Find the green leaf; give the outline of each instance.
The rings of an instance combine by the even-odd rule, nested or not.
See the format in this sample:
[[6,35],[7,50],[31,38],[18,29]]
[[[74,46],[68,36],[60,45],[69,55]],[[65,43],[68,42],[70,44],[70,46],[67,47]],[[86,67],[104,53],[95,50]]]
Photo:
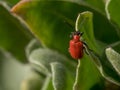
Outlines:
[[24,49],[27,43],[29,42],[30,38],[26,35],[25,34],[26,32],[29,36],[28,29],[29,31],[28,27],[26,27],[24,22],[18,17],[12,14],[10,11],[9,7],[4,3],[0,3],[0,12],[1,10],[0,17],[0,48],[4,49],[12,53],[15,57],[21,61],[26,61],[26,59]]
[[115,51],[111,48],[107,48],[106,50],[106,54],[108,59],[117,72],[120,76],[120,54]]
[[74,90],[89,90],[97,84],[98,84],[97,88],[98,90],[103,87],[100,83],[101,83],[101,78],[102,78],[99,72],[93,62],[91,62],[91,58],[89,56],[85,55],[79,62],[78,60],[78,66],[76,72],[76,79],[74,85]]
[[[105,12],[104,8],[105,8],[105,5],[103,0],[94,0],[94,1],[93,0],[91,1],[91,0],[73,0],[73,2],[75,2],[81,4],[82,3],[104,14]],[[70,0],[69,0],[70,1]],[[71,1],[72,1],[72,0]]]
[[[93,52],[89,51],[91,56],[95,63],[101,66],[99,69],[104,77],[106,78],[110,78],[107,80],[111,80],[111,79],[119,82],[119,77],[110,64],[104,56],[105,55],[103,49],[104,51],[105,46],[100,44],[97,44],[96,39],[100,40],[103,43],[110,44],[119,40],[119,37],[116,31],[116,29],[107,19],[107,18],[94,10],[81,4],[74,3],[67,1],[44,1],[32,0],[28,0],[26,1],[21,1],[20,3],[13,7],[12,11],[23,18],[27,23],[31,29],[31,30],[35,36],[39,39],[44,46],[54,49],[60,53],[64,54],[65,55],[70,58],[70,56],[68,52],[69,36],[70,32],[75,30],[68,27],[67,26],[64,22],[65,21],[69,22],[73,27],[77,16],[77,14],[83,11],[90,11],[94,13],[93,21],[94,27],[92,26],[92,22],[90,22],[92,19],[88,17],[90,15],[91,18],[92,16],[92,14],[86,14],[86,17],[89,19],[87,20],[86,21],[86,26],[83,26],[86,28],[82,28],[83,32],[85,32],[85,34],[83,36],[91,49],[93,49]],[[33,64],[31,65],[35,66],[38,70],[39,68],[40,70],[39,65]],[[94,36],[90,36],[89,32],[92,33],[92,35],[95,35],[95,38]],[[103,74],[102,72],[104,71],[105,73]],[[93,31],[93,27],[94,29],[94,34]],[[89,31],[89,27],[90,27],[90,31]],[[46,55],[44,55],[44,59]],[[111,35],[112,37],[112,38],[110,37]],[[102,66],[102,70],[101,68]]]
[[120,1],[118,0],[107,0],[106,5],[106,12],[108,19],[112,20],[110,21],[114,21],[113,22],[118,29],[117,30],[118,36],[119,34],[119,40],[120,38],[120,14],[119,10],[120,6]]
[[97,54],[93,52],[89,52],[90,56],[91,56],[93,61],[94,61],[100,72],[103,77],[110,82],[111,82],[119,86],[120,86],[120,77],[119,76],[113,68],[113,67],[107,59],[102,57],[102,58]]
[[[93,32],[92,17],[92,13],[87,11],[87,12],[80,13],[77,19],[76,24],[76,30],[81,30],[79,31],[84,32],[83,39],[85,39],[86,43],[87,41],[88,46],[85,46],[87,51],[88,51],[93,60],[101,73],[103,77],[110,81],[119,85],[118,83],[120,79],[119,78],[119,77],[112,67],[111,65],[103,55],[102,57],[103,48],[105,48],[100,46],[100,44],[99,46],[95,39]],[[90,50],[91,49],[93,50]]]
[[[91,58],[88,56],[84,55],[82,59],[78,60],[78,65],[76,71],[76,78],[73,89],[76,90],[90,90],[95,84],[100,83],[101,76],[93,62],[91,62]],[[80,32],[84,32],[83,39],[85,39],[86,40],[88,45],[89,45],[91,49],[96,50],[97,44],[92,42],[96,42],[95,39],[93,32],[92,17],[92,13],[87,11],[86,12],[80,13],[77,18],[76,23],[76,28],[77,32],[79,30]],[[99,89],[99,88],[100,87],[96,88]],[[88,76],[91,75],[90,77]],[[99,49],[98,47],[97,49]]]
[[0,85],[0,90],[2,90],[1,87]]
[[53,50],[48,49],[44,48],[40,48],[36,50],[35,50],[30,54],[29,59],[30,62],[33,68],[34,68],[40,72],[41,72],[46,75],[50,73],[51,73],[51,71],[50,66],[51,68],[50,63],[57,62],[61,62],[62,63],[67,67],[73,72],[75,71],[75,64],[76,66],[75,62],[73,62],[68,59],[63,55],[62,55],[59,53]]
[[52,74],[52,78],[54,89],[55,90],[68,90],[72,89],[73,84],[74,80],[73,77],[69,71],[70,70],[66,70],[68,69],[63,65],[61,63],[55,62],[53,63],[51,63]]
[[[68,1],[48,1],[30,0],[24,1],[24,0],[22,1],[12,8],[12,12],[13,12],[22,17],[27,23],[31,29],[31,30],[35,35],[41,42],[41,43],[50,48],[58,50],[61,53],[63,53],[69,57],[70,57],[69,53],[68,52],[68,46],[70,38],[69,37],[70,32],[72,32],[75,30],[68,27],[67,26],[64,22],[65,21],[66,21],[74,26],[74,23],[78,14],[79,13],[83,11],[88,10],[94,13],[94,21],[95,27],[94,25],[95,30],[95,34],[96,38],[107,43],[116,42],[114,41],[119,40],[117,34],[114,30],[115,29],[104,16],[92,9],[86,6]],[[107,36],[112,36],[115,38],[108,39],[109,37]],[[64,48],[63,46],[64,43]],[[107,33],[108,32],[110,33]]]
[[94,42],[96,42],[93,31],[93,23],[92,22],[93,18],[93,14],[91,12],[87,11],[79,14],[77,19],[76,22],[76,30],[79,30],[80,32],[84,32],[84,33],[83,37],[86,42],[93,51],[95,51],[100,54],[102,51],[101,49],[100,51],[100,47],[98,47],[97,43]]

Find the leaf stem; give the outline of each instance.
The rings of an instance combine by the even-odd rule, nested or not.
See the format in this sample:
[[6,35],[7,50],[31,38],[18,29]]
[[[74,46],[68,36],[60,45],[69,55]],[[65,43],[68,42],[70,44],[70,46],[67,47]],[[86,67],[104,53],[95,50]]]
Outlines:
[[79,14],[76,20],[75,26],[75,30],[78,31],[78,24],[80,16],[80,14]]
[[80,60],[79,58],[78,63],[76,70],[76,75],[75,82],[73,86],[73,90],[80,90],[78,84],[79,73],[80,65]]

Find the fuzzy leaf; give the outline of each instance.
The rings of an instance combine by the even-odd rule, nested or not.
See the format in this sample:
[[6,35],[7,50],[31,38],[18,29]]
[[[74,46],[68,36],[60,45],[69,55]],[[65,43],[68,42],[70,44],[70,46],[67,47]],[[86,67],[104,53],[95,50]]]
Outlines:
[[118,73],[120,76],[120,54],[115,51],[111,48],[107,48],[106,50],[106,54],[108,59],[112,65]]
[[112,22],[113,20],[113,22],[118,29],[117,30],[118,36],[119,34],[119,40],[120,38],[120,28],[119,30],[120,26],[120,14],[119,10],[120,6],[120,0],[107,0],[106,5],[106,11],[108,19],[110,19]]
[[[63,83],[67,83],[66,88],[66,90],[68,90],[72,88],[73,82],[73,76],[75,73],[75,64],[74,62],[70,62],[65,56],[61,55],[57,52],[49,49],[40,48],[40,49],[35,50],[30,54],[30,58],[29,59],[31,64],[33,68],[46,75],[47,75],[48,79],[47,77],[44,85],[42,89],[43,90],[47,90],[48,87],[52,88],[51,84],[50,73],[52,73],[52,78],[58,78],[58,76],[56,75],[61,74],[61,78],[62,76],[62,74],[64,78],[65,77],[67,77],[65,78],[69,81],[65,81],[59,83]],[[54,66],[54,61],[55,62],[62,63],[68,68],[68,72],[65,68],[65,71],[64,68],[62,68],[63,70],[62,72],[59,72],[59,64],[58,67],[56,67],[56,63],[55,64]],[[63,73],[63,71],[66,73],[66,75],[64,76]],[[54,83],[58,83],[60,82],[55,81],[55,82],[53,81]],[[52,65],[52,71],[50,68]],[[71,87],[68,86],[71,85]],[[59,89],[54,89],[57,90]],[[53,64],[51,64],[52,62]],[[58,88],[57,86],[56,88]]]
[[75,70],[75,64],[76,63],[72,62],[63,55],[62,55],[59,53],[55,51],[49,49],[41,48],[40,49],[34,50],[29,57],[29,60],[31,64],[33,67],[34,68],[43,73],[43,74],[47,74],[46,75],[51,72],[50,67],[50,63],[55,62],[60,62],[64,64],[66,64],[64,65],[70,69],[70,70],[74,72]]
[[28,45],[27,44],[25,51],[26,51],[26,55],[29,59],[29,56],[33,50],[37,49],[41,47],[42,47],[42,46],[38,40],[34,39],[30,41]]
[[52,75],[52,80],[53,78],[52,82],[53,81],[54,90],[68,90],[72,89],[73,84],[74,80],[72,75],[71,77],[71,74],[64,65],[61,64],[57,62],[53,62],[55,63],[51,63]]
[[27,43],[29,42],[30,38],[25,35],[25,32],[29,33],[28,32],[29,29],[25,26],[25,24],[22,20],[15,16],[16,15],[11,14],[9,7],[4,3],[0,3],[0,12],[1,10],[0,17],[0,48],[4,49],[10,52],[18,59],[22,61],[26,61],[26,59],[24,49]]
[[52,77],[53,81],[52,79],[53,82],[54,90],[66,90],[65,85],[66,87],[66,83],[64,82],[68,81],[66,79],[66,75],[65,68],[62,64],[58,63],[51,63]]

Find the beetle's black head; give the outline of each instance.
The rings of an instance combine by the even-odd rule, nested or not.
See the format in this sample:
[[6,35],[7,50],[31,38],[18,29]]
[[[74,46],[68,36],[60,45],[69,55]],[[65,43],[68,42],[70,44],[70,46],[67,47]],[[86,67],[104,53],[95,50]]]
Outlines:
[[73,32],[71,32],[70,38],[73,38],[74,35],[77,35],[82,36],[83,34],[83,32],[77,31]]

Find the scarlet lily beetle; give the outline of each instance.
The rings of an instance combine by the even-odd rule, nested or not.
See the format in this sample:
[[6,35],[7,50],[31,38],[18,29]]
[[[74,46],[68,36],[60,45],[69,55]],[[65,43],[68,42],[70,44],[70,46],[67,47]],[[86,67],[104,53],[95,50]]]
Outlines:
[[83,52],[84,54],[83,50],[85,49],[84,45],[87,45],[82,41],[80,39],[83,34],[82,32],[76,31],[77,32],[72,32],[72,40],[70,40],[69,44],[69,48],[70,56],[71,54],[72,58],[77,59],[79,59],[83,57]]

